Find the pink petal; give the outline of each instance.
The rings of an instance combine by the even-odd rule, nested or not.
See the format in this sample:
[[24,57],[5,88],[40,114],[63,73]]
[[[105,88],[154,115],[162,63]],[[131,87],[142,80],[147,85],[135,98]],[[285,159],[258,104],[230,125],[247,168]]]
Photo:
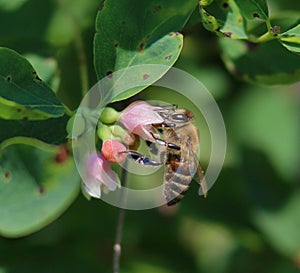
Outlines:
[[152,131],[152,127],[151,125],[141,126],[143,125],[139,125],[133,129],[132,133],[133,133],[139,136],[143,139],[152,141],[153,139],[152,135],[149,133]]
[[160,108],[149,105],[143,101],[139,101],[131,104],[125,109],[121,115],[120,120],[126,128],[128,130],[142,137],[142,138],[151,139],[151,135],[149,132],[152,124],[162,123],[164,121],[162,117],[155,110]]
[[89,195],[99,198],[101,197],[101,186],[105,186],[112,191],[116,189],[118,184],[118,178],[115,172],[113,172],[108,161],[105,160],[102,155],[98,153],[94,153],[89,156],[87,160],[87,170],[86,176],[84,180],[85,188]]

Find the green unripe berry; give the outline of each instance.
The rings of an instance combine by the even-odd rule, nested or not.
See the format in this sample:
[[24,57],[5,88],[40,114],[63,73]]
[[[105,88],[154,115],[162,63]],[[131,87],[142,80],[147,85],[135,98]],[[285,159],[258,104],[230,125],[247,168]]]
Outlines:
[[110,107],[105,107],[100,116],[100,121],[106,124],[110,124],[114,123],[118,120],[120,116],[120,112],[116,111],[115,109]]
[[109,139],[112,137],[112,133],[110,127],[106,125],[102,124],[98,125],[97,131],[97,135],[100,139],[104,140]]

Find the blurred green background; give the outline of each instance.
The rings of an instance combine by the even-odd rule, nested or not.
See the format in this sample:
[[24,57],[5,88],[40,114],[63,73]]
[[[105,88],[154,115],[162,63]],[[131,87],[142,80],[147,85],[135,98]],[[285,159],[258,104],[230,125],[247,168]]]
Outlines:
[[[289,86],[263,87],[242,82],[232,76],[226,69],[221,60],[217,37],[202,28],[198,13],[194,13],[183,31],[184,37],[184,47],[176,66],[192,74],[205,84],[216,100],[223,114],[228,136],[227,156],[220,176],[206,199],[198,196],[198,185],[193,182],[188,194],[179,205],[171,209],[161,208],[143,211],[126,211],[122,245],[121,272],[140,273],[180,273],[184,272],[235,273],[241,272],[290,273],[300,271],[300,122],[300,83]],[[0,0],[0,45],[12,48],[27,57],[39,72],[40,77],[52,87],[65,104],[74,109],[78,106],[81,96],[79,58],[86,56],[90,87],[96,82],[92,53],[95,16],[100,5],[99,0],[20,0],[10,1]],[[0,273],[39,272],[112,272],[112,254],[118,213],[118,209],[98,200],[88,201],[80,194],[71,207],[57,220],[42,230],[26,237],[15,239],[0,238]],[[165,100],[189,108],[191,104],[167,92],[159,92],[154,88],[148,88],[132,99],[147,99]],[[201,135],[201,160],[203,167],[207,166],[210,150],[209,134],[205,123],[199,116],[197,124]],[[278,0],[271,3],[271,14],[281,9],[300,9],[299,2]],[[135,183],[138,178],[128,177]],[[124,107],[126,102],[115,107]],[[30,28],[30,32],[24,30]]]

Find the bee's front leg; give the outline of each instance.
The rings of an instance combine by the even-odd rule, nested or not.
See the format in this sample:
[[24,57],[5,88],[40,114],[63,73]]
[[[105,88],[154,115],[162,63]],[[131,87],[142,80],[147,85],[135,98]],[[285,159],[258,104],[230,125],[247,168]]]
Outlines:
[[156,142],[158,144],[166,147],[171,149],[178,150],[178,151],[181,150],[180,146],[177,145],[172,143],[169,143],[165,141],[164,140],[157,137],[151,132],[150,132],[152,136]]
[[153,166],[158,166],[163,164],[163,163],[153,160],[135,151],[130,151],[131,150],[127,151],[123,151],[118,153],[125,153],[127,154],[127,158],[131,159],[137,162],[142,165]]

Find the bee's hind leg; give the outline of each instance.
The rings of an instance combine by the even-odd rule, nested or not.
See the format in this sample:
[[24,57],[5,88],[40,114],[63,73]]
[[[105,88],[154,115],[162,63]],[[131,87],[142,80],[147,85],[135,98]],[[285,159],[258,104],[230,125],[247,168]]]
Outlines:
[[118,153],[125,153],[127,154],[127,158],[131,159],[137,162],[142,165],[153,166],[159,166],[163,164],[162,162],[159,162],[151,159],[135,151],[130,151],[131,150],[127,151],[123,151]]

